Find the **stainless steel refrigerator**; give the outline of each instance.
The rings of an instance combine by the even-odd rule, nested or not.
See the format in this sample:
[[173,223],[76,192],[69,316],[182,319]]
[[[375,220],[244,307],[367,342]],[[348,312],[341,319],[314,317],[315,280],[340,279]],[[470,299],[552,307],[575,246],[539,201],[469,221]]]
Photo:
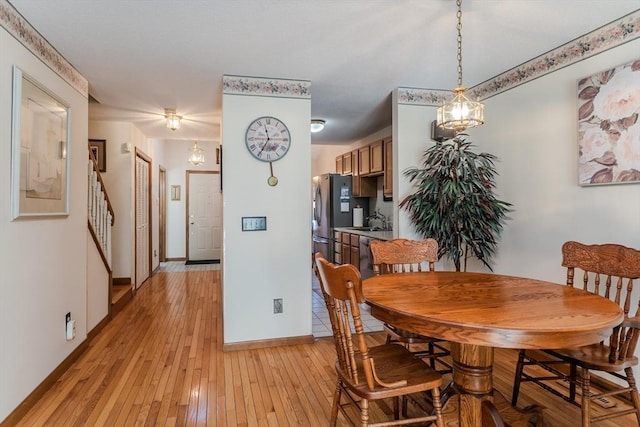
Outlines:
[[313,189],[314,193],[313,202],[313,251],[321,253],[329,262],[334,262],[334,227],[351,227],[353,223],[353,208],[357,205],[363,208],[364,216],[368,216],[369,204],[369,198],[352,198],[351,183],[351,177],[337,174],[324,174],[313,178]]

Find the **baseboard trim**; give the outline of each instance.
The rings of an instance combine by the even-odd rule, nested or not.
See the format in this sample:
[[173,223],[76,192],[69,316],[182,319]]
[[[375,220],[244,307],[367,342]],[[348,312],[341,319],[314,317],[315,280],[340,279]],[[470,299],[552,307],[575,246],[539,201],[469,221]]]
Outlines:
[[166,258],[166,262],[182,261],[186,261],[186,257],[178,257],[174,258]]
[[121,278],[113,278],[112,284],[115,285],[127,285],[132,283],[130,277],[123,277]]
[[273,339],[250,341],[223,344],[223,352],[227,352],[258,349],[265,348],[296,345],[307,344],[314,344],[314,339],[313,335],[305,335],[307,336],[290,337]]
[[[27,413],[42,398],[45,393],[51,389],[56,382],[87,349],[90,340],[87,338],[61,362],[61,364],[56,368],[11,412],[7,418],[0,422],[0,427],[4,427],[15,426]],[[91,335],[95,336],[93,333],[98,327],[93,329]],[[105,321],[103,320],[99,325]]]

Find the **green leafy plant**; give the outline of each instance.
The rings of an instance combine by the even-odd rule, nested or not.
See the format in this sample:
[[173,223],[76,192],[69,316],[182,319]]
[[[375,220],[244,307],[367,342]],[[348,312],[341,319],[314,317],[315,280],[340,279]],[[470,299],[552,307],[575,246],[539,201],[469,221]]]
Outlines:
[[468,258],[473,255],[491,270],[490,262],[497,245],[497,240],[512,204],[497,199],[494,193],[496,172],[494,162],[497,158],[493,155],[486,153],[476,153],[472,151],[473,145],[465,140],[466,134],[459,134],[450,141],[438,142],[424,152],[423,168],[410,168],[403,173],[415,187],[415,192],[404,198],[398,206],[408,211],[411,220],[420,235],[436,239],[439,244],[439,257],[446,256],[452,260],[457,271],[461,271],[461,262],[466,272]]

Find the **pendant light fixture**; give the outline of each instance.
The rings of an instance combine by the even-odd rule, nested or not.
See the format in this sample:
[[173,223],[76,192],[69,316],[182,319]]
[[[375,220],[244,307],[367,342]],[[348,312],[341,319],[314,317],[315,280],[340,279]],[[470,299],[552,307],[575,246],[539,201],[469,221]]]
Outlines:
[[197,166],[205,162],[204,153],[203,154],[204,150],[198,145],[198,141],[195,141],[194,145],[190,150],[190,154],[188,160],[188,162],[196,166]]
[[174,131],[180,128],[182,116],[176,114],[176,110],[174,109],[165,108],[165,115],[167,128],[172,129],[170,130]]
[[437,109],[437,125],[445,129],[451,129],[458,133],[470,128],[484,124],[484,116],[483,114],[484,106],[481,102],[468,99],[465,95],[466,88],[462,84],[462,24],[461,20],[462,16],[461,6],[462,0],[456,0],[457,8],[457,48],[458,74],[457,87],[453,89],[454,95],[453,99],[445,103]]

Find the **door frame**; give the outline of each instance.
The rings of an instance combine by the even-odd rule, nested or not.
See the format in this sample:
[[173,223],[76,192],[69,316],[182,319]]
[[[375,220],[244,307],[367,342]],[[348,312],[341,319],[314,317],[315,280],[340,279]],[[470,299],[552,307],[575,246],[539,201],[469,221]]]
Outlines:
[[186,257],[186,261],[189,261],[189,211],[190,196],[189,187],[189,178],[190,174],[210,174],[214,175],[216,174],[220,174],[220,172],[215,170],[209,170],[205,171],[201,170],[188,170],[188,168],[185,172],[185,191],[186,195],[185,212],[185,239],[186,247],[185,245]]
[[159,165],[159,206],[159,262],[166,262],[166,219],[167,197],[167,191],[166,170],[163,166]]

